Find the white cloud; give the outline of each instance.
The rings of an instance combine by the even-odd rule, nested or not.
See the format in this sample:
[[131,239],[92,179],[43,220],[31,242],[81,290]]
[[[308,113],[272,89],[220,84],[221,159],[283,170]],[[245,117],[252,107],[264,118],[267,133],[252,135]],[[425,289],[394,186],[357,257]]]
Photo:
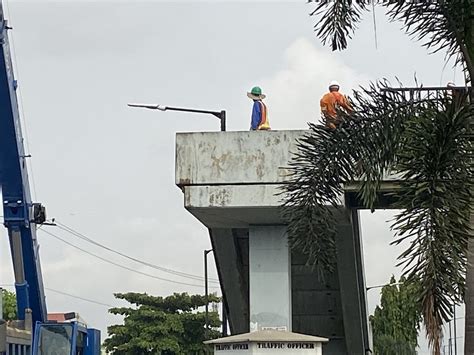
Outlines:
[[[319,119],[319,100],[330,80],[337,79],[346,94],[369,78],[364,71],[376,77],[397,74],[410,79],[415,67],[423,71],[419,77],[428,78],[442,63],[410,43],[398,29],[383,28],[385,52],[372,50],[372,32],[362,27],[349,50],[341,54],[321,48],[312,32],[313,21],[309,18],[304,4],[260,6],[254,0],[243,6],[233,3],[224,7],[207,4],[177,6],[172,2],[156,6],[101,6],[66,0],[71,6],[33,1],[26,6],[23,1],[10,0],[17,52],[21,73],[21,85],[35,166],[35,175],[40,201],[47,206],[48,214],[99,242],[146,261],[192,274],[203,274],[202,250],[210,247],[207,230],[182,207],[182,194],[174,185],[173,170],[174,156],[173,133],[178,130],[215,130],[218,124],[213,119],[169,113],[163,114],[129,110],[125,104],[132,99],[194,107],[228,109],[228,129],[249,129],[251,103],[244,93],[253,83],[260,84],[268,96],[270,121],[274,129],[305,128],[307,121]],[[153,280],[104,263],[39,233],[45,286],[106,303],[121,304],[111,293],[123,291],[144,291],[163,296],[176,291],[202,292],[202,289]],[[399,249],[389,246],[392,236],[384,212],[378,212],[362,219],[367,285],[385,283],[392,273],[399,273],[394,266]],[[108,308],[48,292],[48,310],[76,310],[92,324],[102,330],[120,320],[106,313]],[[0,234],[0,283],[14,283],[7,235],[4,229]],[[171,275],[142,267],[75,239],[71,239],[73,243],[125,265],[166,278]],[[88,23],[78,31],[69,25],[78,18]],[[377,301],[377,291],[372,291],[373,304]],[[50,230],[66,238],[72,238],[65,233]],[[214,268],[210,267],[211,277],[216,277]],[[437,76],[426,83],[440,81]]]
[[319,100],[327,90],[328,83],[332,80],[337,80],[341,85],[341,91],[347,95],[360,85],[369,82],[368,77],[357,72],[332,53],[325,49],[315,47],[309,40],[302,38],[295,41],[286,51],[285,56],[286,66],[270,78],[264,78],[261,82],[262,88],[267,95],[266,101],[268,105],[270,123],[273,129],[289,129],[306,128],[308,121],[319,121],[320,117]]

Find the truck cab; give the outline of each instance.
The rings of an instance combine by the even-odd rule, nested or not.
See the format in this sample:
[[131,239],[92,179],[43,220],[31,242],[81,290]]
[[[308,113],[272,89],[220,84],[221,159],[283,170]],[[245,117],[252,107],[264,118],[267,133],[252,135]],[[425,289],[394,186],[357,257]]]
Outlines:
[[36,322],[33,349],[33,355],[100,355],[100,333],[98,330],[89,328],[77,321],[71,322],[50,322],[44,323]]

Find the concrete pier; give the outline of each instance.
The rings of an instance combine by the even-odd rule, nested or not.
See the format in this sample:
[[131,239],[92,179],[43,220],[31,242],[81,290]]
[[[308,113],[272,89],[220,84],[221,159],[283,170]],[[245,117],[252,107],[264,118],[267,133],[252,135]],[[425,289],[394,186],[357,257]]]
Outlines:
[[292,331],[291,292],[291,265],[290,254],[285,226],[254,226],[249,226],[249,275],[250,331],[262,330],[268,327],[288,331]]
[[342,196],[337,228],[337,271],[323,282],[319,280],[304,256],[288,248],[285,223],[280,216],[281,196],[277,195],[288,174],[288,163],[295,148],[295,141],[305,131],[272,131],[252,132],[226,132],[180,133],[176,135],[176,183],[184,192],[184,207],[206,226],[209,230],[222,290],[224,295],[232,334],[240,334],[263,329],[281,329],[330,339],[323,347],[324,354],[365,354],[369,347],[368,317],[366,303],[366,292],[357,206],[357,199],[351,194],[349,186],[347,196]]

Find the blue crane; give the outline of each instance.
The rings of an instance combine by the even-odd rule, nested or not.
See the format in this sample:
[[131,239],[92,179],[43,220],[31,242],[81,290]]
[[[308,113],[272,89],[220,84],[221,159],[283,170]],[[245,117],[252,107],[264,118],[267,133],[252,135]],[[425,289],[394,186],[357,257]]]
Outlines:
[[1,0],[0,1],[0,162],[0,183],[3,199],[3,212],[4,224],[8,232],[14,271],[18,316],[19,320],[25,320],[26,311],[30,309],[33,322],[33,335],[32,354],[48,354],[44,347],[60,345],[47,345],[67,340],[67,351],[55,353],[62,355],[98,355],[100,350],[100,333],[94,329],[88,329],[83,325],[77,322],[49,323],[47,319],[47,313],[39,253],[39,246],[36,234],[37,225],[44,223],[46,219],[45,209],[41,204],[32,202],[26,161],[28,157],[25,152],[16,92],[17,86],[13,69],[8,36],[9,28],[5,19]]

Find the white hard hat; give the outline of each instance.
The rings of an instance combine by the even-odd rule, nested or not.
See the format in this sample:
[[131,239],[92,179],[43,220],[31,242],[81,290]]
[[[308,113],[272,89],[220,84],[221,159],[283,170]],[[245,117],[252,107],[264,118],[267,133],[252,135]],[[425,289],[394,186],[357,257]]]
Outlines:
[[335,86],[340,87],[339,83],[335,80],[334,80],[330,82],[329,87],[330,88]]

